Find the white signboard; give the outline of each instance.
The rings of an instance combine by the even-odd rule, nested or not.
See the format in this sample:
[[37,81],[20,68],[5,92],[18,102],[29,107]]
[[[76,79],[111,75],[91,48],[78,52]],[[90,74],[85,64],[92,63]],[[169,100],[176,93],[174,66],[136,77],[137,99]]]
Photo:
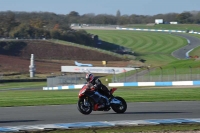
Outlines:
[[118,67],[86,67],[70,66],[61,66],[61,72],[71,72],[86,73],[84,72],[88,73],[86,72],[97,73],[110,73],[114,74],[114,73],[116,74],[125,72],[133,70],[135,70],[135,68]]
[[162,24],[163,23],[163,19],[155,19],[155,23],[158,24]]

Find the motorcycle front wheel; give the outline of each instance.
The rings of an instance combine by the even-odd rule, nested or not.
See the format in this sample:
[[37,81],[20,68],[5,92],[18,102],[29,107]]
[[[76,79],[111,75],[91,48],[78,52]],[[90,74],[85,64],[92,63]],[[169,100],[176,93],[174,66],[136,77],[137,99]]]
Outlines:
[[85,97],[81,98],[78,100],[77,107],[80,112],[85,115],[87,115],[91,113],[92,111],[92,104],[90,100],[91,99],[86,98],[88,97]]
[[116,99],[121,102],[116,104],[111,104],[111,107],[113,110],[114,111],[117,113],[124,113],[125,112],[127,108],[127,104],[125,100],[123,98],[119,97],[115,97],[115,99]]

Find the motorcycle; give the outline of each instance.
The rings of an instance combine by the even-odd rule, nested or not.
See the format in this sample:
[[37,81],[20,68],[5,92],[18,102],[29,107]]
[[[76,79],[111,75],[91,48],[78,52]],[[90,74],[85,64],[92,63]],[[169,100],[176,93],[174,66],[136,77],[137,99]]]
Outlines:
[[100,96],[98,92],[93,89],[88,89],[88,85],[87,84],[82,87],[82,88],[79,92],[79,99],[77,105],[78,110],[83,114],[86,115],[90,114],[93,111],[108,111],[112,108],[116,113],[123,113],[125,112],[127,108],[127,104],[125,100],[121,97],[117,96],[113,96],[113,94],[117,89],[118,88],[113,88],[109,90],[110,92],[109,104],[102,108],[98,108],[101,103],[102,105],[102,101],[103,103],[105,99]]

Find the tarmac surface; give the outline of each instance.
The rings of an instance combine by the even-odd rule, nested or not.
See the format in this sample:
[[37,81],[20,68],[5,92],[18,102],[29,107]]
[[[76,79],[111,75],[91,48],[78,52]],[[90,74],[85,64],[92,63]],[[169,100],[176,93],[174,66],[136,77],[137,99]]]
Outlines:
[[112,110],[107,112],[99,111],[94,111],[89,115],[84,115],[79,112],[76,105],[65,105],[43,106],[38,106],[18,107],[1,107],[0,112],[1,117],[0,122],[0,127],[7,126],[31,125],[42,124],[66,123],[83,122],[107,121],[133,120],[157,119],[164,119],[187,118],[199,118],[200,114],[200,101],[182,101],[178,102],[144,102],[128,103],[127,111],[123,114],[117,114]]
[[172,33],[175,35],[180,36],[187,39],[188,43],[189,44],[173,52],[172,55],[176,58],[180,59],[184,59],[188,58],[188,57],[187,53],[193,49],[199,46],[200,46],[200,39],[196,37],[192,36],[188,35],[190,34],[183,33],[185,34],[181,33]]

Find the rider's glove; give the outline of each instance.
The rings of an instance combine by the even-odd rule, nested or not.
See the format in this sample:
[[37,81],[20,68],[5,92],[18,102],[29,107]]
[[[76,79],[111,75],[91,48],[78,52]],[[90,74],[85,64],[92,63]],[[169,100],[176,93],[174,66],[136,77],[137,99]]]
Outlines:
[[97,85],[95,83],[94,88],[97,89]]

